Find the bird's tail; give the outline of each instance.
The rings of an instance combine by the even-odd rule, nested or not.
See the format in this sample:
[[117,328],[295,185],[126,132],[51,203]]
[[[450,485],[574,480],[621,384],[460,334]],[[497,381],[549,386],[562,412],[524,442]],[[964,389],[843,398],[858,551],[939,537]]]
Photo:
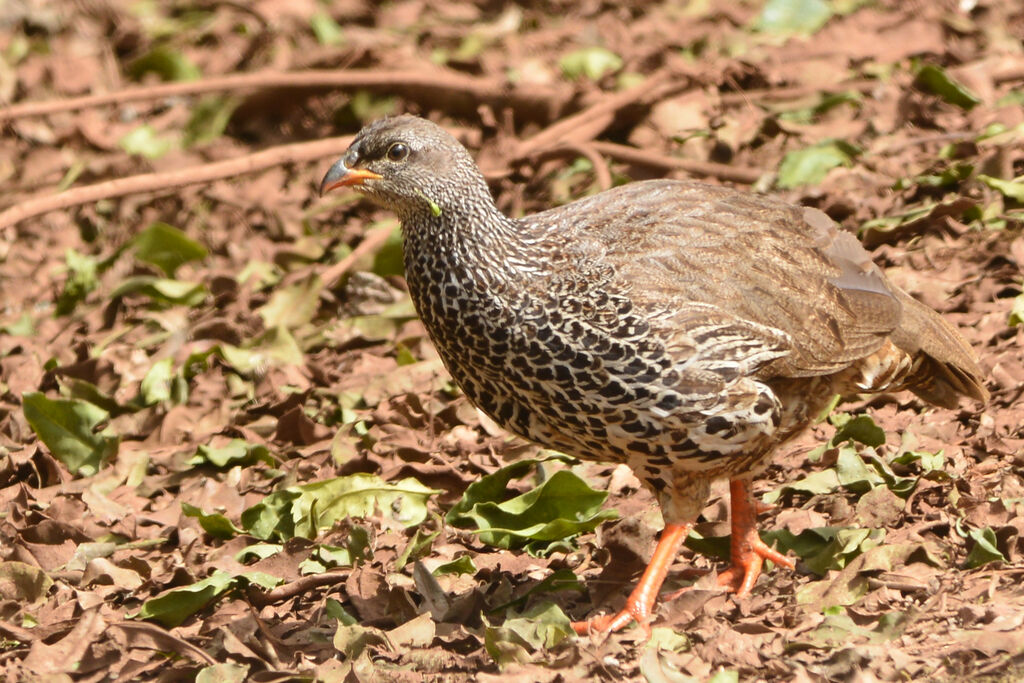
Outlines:
[[899,326],[891,336],[892,342],[913,357],[913,366],[905,380],[904,387],[930,403],[947,408],[956,408],[960,396],[966,396],[986,404],[990,396],[983,383],[983,374],[972,348],[954,327],[933,310],[903,292],[899,292],[898,296],[903,307],[903,316]]

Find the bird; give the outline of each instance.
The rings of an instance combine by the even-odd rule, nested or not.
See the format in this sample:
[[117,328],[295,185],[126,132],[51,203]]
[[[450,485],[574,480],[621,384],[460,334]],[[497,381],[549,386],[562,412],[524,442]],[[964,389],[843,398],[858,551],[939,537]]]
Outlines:
[[629,183],[518,219],[500,212],[483,175],[468,150],[438,124],[407,113],[366,124],[321,180],[320,193],[350,187],[397,214],[401,224],[405,277],[414,306],[445,367],[470,401],[505,429],[535,443],[581,459],[627,464],[659,502],[665,524],[651,559],[620,611],[572,623],[577,634],[614,632],[636,622],[648,635],[658,594],[677,553],[707,501],[713,480],[730,480],[730,566],[718,575],[718,584],[740,596],[750,594],[766,560],[793,570],[795,561],[760,540],[751,485],[779,447],[803,431],[834,397],[909,390],[928,403],[954,409],[962,396],[984,403],[988,396],[975,352],[951,324],[891,282],[859,241],[820,210],[737,189],[690,180],[658,179]]

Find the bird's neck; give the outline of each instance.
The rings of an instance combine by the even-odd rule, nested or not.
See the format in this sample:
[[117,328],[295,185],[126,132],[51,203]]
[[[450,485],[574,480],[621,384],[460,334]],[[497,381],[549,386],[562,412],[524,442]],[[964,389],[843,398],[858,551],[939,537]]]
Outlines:
[[482,334],[483,326],[512,325],[521,306],[520,295],[526,288],[530,265],[543,261],[533,256],[528,236],[523,234],[520,223],[501,214],[491,201],[478,203],[462,200],[458,210],[443,210],[437,215],[432,211],[401,217],[403,226],[405,274],[411,296],[421,319],[450,370],[458,364],[454,355],[462,337]]
[[486,270],[485,281],[510,279],[521,275],[523,271],[523,257],[531,250],[531,242],[518,223],[502,214],[489,197],[469,198],[462,197],[456,208],[424,208],[400,217],[402,223],[407,276],[433,282],[470,279],[478,280]]

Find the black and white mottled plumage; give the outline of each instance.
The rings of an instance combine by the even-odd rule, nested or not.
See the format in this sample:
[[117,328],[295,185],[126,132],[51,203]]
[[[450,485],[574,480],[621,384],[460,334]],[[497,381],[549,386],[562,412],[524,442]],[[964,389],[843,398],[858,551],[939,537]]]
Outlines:
[[473,402],[510,432],[580,458],[626,462],[659,497],[667,522],[692,520],[703,505],[710,479],[756,472],[777,445],[801,431],[834,394],[910,389],[932,403],[955,406],[958,396],[987,397],[971,350],[950,325],[890,283],[857,241],[820,212],[766,197],[695,182],[665,180],[633,183],[516,221],[497,210],[484,179],[467,150],[439,126],[414,116],[399,116],[366,126],[324,182],[357,168],[366,175],[355,187],[398,214],[403,227],[406,277],[415,305],[449,372]]

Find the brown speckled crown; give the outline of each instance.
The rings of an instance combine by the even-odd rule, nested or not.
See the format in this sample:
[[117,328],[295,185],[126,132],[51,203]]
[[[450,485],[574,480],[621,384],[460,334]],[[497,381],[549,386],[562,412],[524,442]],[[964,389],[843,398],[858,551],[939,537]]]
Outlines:
[[399,215],[404,231],[406,276],[415,305],[448,370],[470,399],[506,429],[541,444],[581,458],[625,462],[659,495],[667,522],[692,519],[700,508],[710,479],[756,469],[777,445],[801,431],[834,395],[907,389],[940,406],[956,406],[960,394],[984,401],[987,397],[973,353],[957,332],[935,313],[890,283],[859,243],[820,211],[698,182],[664,180],[633,183],[516,221],[500,214],[470,154],[442,128],[420,118],[405,115],[376,122],[359,133],[344,162],[380,175],[358,188]]

